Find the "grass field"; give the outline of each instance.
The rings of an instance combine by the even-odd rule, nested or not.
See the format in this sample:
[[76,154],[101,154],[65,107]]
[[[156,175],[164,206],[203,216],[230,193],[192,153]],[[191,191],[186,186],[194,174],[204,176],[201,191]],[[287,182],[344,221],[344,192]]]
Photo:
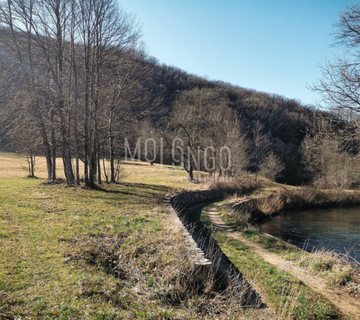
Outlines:
[[[174,235],[168,224],[166,210],[162,202],[165,196],[181,190],[200,187],[183,182],[184,172],[167,167],[163,169],[143,163],[124,164],[126,176],[120,185],[103,185],[103,189],[92,191],[60,185],[52,186],[40,185],[43,180],[25,178],[27,172],[22,168],[27,165],[24,157],[8,153],[0,153],[0,318],[14,319],[18,317],[37,319],[73,319],[158,318],[164,315],[182,313],[174,308],[151,298],[151,284],[163,276],[162,272],[174,262],[175,256],[173,243]],[[46,178],[45,160],[37,157],[36,168],[36,175],[41,178]],[[113,258],[121,265],[114,268]],[[57,165],[61,168],[61,160]]]
[[[163,200],[172,194],[186,190],[207,189],[207,184],[191,184],[186,181],[186,172],[170,167],[162,167],[139,162],[123,164],[124,177],[122,183],[115,185],[103,184],[99,190],[88,190],[60,185],[41,185],[46,177],[45,159],[41,158],[36,159],[36,175],[39,179],[26,178],[26,158],[12,153],[0,153],[0,319],[206,319],[260,319],[266,316],[239,308],[238,300],[232,296],[222,296],[215,292],[191,292],[182,279],[184,272],[189,283],[188,269],[185,263],[185,250],[179,239],[178,231],[171,225]],[[291,277],[264,262],[240,243],[228,241],[219,233],[215,235],[226,253],[245,276],[254,279],[267,295],[269,300],[280,316],[301,319],[324,319],[337,318],[337,312],[329,304]],[[61,178],[61,160],[58,165]]]

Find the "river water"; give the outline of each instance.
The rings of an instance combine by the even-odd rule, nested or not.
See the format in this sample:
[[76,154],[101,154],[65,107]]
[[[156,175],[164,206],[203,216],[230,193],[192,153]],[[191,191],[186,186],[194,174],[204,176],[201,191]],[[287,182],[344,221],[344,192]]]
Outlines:
[[275,217],[261,225],[260,229],[265,232],[289,242],[308,251],[318,248],[324,248],[328,250],[334,250],[341,253],[346,253],[350,251],[351,256],[360,262],[360,207],[355,207],[351,208],[323,209],[289,212]]

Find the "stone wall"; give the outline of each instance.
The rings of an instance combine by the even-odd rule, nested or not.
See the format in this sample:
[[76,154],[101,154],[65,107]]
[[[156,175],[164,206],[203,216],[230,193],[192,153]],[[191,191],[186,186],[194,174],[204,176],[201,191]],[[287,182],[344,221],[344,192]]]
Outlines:
[[214,201],[223,199],[227,194],[233,194],[239,192],[239,190],[233,189],[216,189],[218,190],[195,191],[182,193],[175,196],[170,199],[170,203],[177,212],[179,212],[188,206],[200,203],[203,203],[214,200]]
[[241,191],[232,189],[222,189],[218,190],[212,190],[192,192],[186,192],[173,197],[168,201],[171,205],[170,214],[176,214],[180,223],[182,223],[185,240],[184,240],[189,249],[189,252],[192,256],[191,260],[194,262],[199,280],[205,279],[209,272],[215,276],[217,285],[222,290],[236,278],[242,284],[236,289],[241,291],[243,298],[239,303],[246,305],[253,305],[256,303],[261,303],[261,299],[257,293],[253,290],[248,282],[243,277],[243,276],[222,251],[215,239],[213,238],[211,230],[207,229],[198,219],[191,219],[194,214],[208,203],[223,199],[227,194],[241,193]]

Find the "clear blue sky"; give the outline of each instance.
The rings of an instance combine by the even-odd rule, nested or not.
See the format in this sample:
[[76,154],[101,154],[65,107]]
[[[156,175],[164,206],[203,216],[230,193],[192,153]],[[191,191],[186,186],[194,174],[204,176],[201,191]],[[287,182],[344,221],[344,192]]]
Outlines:
[[244,87],[271,93],[276,93],[299,100],[306,104],[315,104],[319,97],[307,89],[307,84],[313,84],[321,75],[318,66],[327,59],[332,60],[335,53],[339,55],[339,50],[330,46],[332,42],[333,24],[338,21],[340,12],[354,1],[347,0],[209,0],[119,0],[120,4],[127,12],[135,14],[143,27],[144,40],[149,54],[157,58],[160,62],[175,66],[191,73],[206,77],[211,80],[220,80]]

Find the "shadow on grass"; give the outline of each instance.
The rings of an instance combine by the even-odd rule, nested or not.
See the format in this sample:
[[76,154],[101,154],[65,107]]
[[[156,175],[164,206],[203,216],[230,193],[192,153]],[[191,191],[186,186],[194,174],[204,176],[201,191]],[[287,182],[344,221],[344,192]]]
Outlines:
[[121,165],[129,165],[144,166],[151,166],[150,163],[144,162],[135,162],[129,161],[127,162],[122,162]]
[[167,186],[159,185],[155,185],[139,183],[121,183],[117,184],[108,185],[112,188],[107,188],[103,186],[97,186],[92,190],[102,192],[108,194],[114,194],[135,196],[139,197],[148,198],[153,198],[157,194],[162,194],[173,191],[173,189]]

